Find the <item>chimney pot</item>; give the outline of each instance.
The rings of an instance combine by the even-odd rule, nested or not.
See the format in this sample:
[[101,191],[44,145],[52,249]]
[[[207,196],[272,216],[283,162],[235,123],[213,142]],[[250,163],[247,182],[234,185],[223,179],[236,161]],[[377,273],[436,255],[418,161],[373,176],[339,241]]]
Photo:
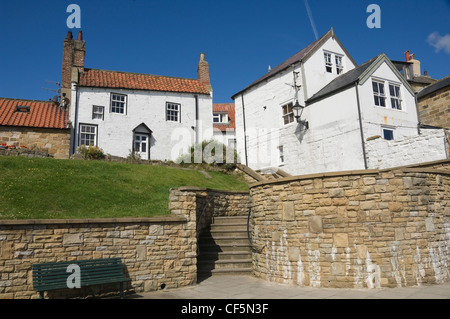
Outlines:
[[66,39],[73,39],[73,35],[71,31],[68,31],[66,37]]
[[83,34],[81,30],[80,30],[78,34],[78,35],[77,39],[79,40],[83,40]]
[[410,52],[408,49],[405,53],[406,61],[408,62],[410,59]]
[[200,56],[200,61],[205,61],[205,53],[201,53]]

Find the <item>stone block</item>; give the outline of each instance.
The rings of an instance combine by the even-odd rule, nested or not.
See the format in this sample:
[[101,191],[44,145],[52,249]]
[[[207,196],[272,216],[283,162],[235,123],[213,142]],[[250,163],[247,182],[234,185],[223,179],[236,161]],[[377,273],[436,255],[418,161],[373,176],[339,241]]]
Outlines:
[[163,225],[158,225],[157,224],[149,226],[149,235],[152,236],[160,236],[164,234],[164,229]]
[[345,275],[346,271],[346,268],[344,263],[340,262],[335,262],[331,264],[331,274],[336,276],[341,276]]
[[288,247],[288,258],[290,262],[295,262],[299,261],[300,255],[300,248],[298,247]]
[[66,246],[79,245],[83,244],[84,238],[83,234],[79,233],[74,233],[76,234],[64,234],[63,237],[63,246]]
[[348,234],[344,233],[336,233],[333,236],[334,247],[348,247]]
[[283,202],[283,220],[293,220],[295,219],[295,215],[294,202]]
[[321,233],[323,232],[323,228],[322,217],[320,216],[310,216],[309,219],[309,231],[312,233]]
[[426,231],[429,232],[434,232],[435,230],[435,226],[433,221],[433,217],[429,217],[425,218],[425,223]]

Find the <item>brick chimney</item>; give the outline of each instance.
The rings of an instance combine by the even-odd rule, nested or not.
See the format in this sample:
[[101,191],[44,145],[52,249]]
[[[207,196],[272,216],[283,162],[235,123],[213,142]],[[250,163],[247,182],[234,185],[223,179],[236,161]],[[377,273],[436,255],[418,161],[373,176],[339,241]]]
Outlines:
[[61,95],[65,92],[66,97],[70,99],[71,93],[71,84],[73,79],[72,77],[73,71],[77,71],[74,74],[75,78],[74,80],[78,81],[78,73],[84,72],[85,52],[86,54],[85,43],[83,40],[83,36],[82,31],[79,31],[76,41],[71,31],[68,31],[65,40],[64,38],[63,51],[62,69],[61,78]]
[[212,87],[210,81],[209,68],[209,64],[205,59],[205,55],[206,54],[202,53],[200,55],[200,59],[197,70],[198,76],[199,81],[206,86],[209,91],[212,91]]

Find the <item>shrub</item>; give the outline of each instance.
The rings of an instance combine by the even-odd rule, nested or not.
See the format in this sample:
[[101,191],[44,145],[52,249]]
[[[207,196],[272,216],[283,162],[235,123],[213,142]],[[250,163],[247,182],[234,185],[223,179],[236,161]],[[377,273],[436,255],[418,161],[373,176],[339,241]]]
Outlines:
[[238,158],[236,150],[232,148],[227,148],[224,144],[219,142],[215,140],[209,140],[191,146],[188,153],[181,156],[176,160],[176,163],[195,164],[203,164],[216,165],[228,170],[234,169],[238,161]]
[[105,154],[104,154],[102,149],[97,146],[89,145],[89,147],[86,147],[86,145],[81,145],[81,146],[77,148],[77,152],[81,154],[85,159],[91,159],[98,160],[103,159],[105,158]]

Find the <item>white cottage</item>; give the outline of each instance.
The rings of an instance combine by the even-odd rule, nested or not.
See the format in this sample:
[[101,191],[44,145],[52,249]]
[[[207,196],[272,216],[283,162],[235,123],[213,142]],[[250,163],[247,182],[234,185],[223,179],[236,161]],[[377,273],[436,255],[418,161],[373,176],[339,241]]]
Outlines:
[[446,158],[443,130],[424,130],[419,128],[415,96],[412,88],[384,53],[358,67],[332,30],[243,90],[233,96],[236,108],[237,146],[238,152],[244,163],[252,168],[261,170],[276,167],[294,175],[325,172],[385,167],[403,165]]
[[200,54],[200,61],[198,67],[198,79],[191,79],[124,72],[84,68],[85,47],[81,32],[77,40],[73,40],[70,31],[64,43],[62,78],[62,95],[71,98],[67,101],[70,105],[69,117],[72,127],[71,154],[75,153],[80,145],[93,145],[101,147],[104,152],[114,156],[125,157],[137,153],[143,160],[175,160],[195,143],[210,139],[213,135],[212,100],[212,91],[209,78],[209,67],[204,55]]

